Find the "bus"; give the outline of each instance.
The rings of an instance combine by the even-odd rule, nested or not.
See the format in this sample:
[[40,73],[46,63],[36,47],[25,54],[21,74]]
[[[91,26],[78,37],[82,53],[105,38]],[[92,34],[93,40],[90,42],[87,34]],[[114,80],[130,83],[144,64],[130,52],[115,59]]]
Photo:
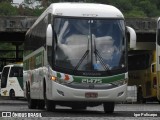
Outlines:
[[157,101],[157,84],[156,67],[156,51],[154,50],[131,50],[133,51],[129,51],[128,56],[128,76],[129,74],[128,86],[132,86],[136,85],[137,89],[137,102],[141,102],[145,103],[147,99],[148,100]]
[[[0,97],[1,95],[1,77],[0,78]],[[1,72],[0,71],[0,76],[1,76]]]
[[160,16],[157,21],[157,25],[156,38],[156,54],[157,52],[156,57],[156,65],[157,79],[157,97],[160,103]]
[[106,113],[114,111],[115,102],[122,101],[126,99],[127,82],[128,78],[127,63],[127,56],[128,44],[126,37],[127,31],[131,35],[128,37],[130,40],[130,47],[133,48],[136,44],[136,32],[130,27],[125,26],[125,21],[122,13],[115,7],[108,5],[89,3],[54,3],[49,6],[35,22],[27,32],[26,35],[24,45],[24,76],[25,86],[24,84],[25,95],[28,101],[28,108],[33,109],[38,108],[42,109],[46,108],[47,111],[53,111],[56,109],[56,105],[67,106],[71,107],[73,109],[85,109],[89,106],[97,106],[103,104],[104,112]]
[[8,65],[4,66],[1,74],[1,96],[6,96],[10,97],[10,99],[18,98],[20,97],[24,97],[23,86],[23,65],[21,64],[10,64],[12,65]]

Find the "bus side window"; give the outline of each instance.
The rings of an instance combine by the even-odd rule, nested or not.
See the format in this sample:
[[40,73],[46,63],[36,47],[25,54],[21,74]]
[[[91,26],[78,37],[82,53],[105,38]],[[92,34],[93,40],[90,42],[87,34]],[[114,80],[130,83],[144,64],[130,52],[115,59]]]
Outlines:
[[158,33],[157,40],[159,46],[160,44],[160,28],[158,28]]
[[160,20],[158,23],[158,29],[157,42],[159,46],[160,44]]
[[152,65],[151,70],[152,68],[152,72],[154,72],[154,65]]
[[152,64],[151,67],[151,72],[154,73],[155,71],[155,64]]
[[7,84],[7,80],[9,71],[9,67],[5,67],[3,70],[1,78],[1,88],[5,88]]

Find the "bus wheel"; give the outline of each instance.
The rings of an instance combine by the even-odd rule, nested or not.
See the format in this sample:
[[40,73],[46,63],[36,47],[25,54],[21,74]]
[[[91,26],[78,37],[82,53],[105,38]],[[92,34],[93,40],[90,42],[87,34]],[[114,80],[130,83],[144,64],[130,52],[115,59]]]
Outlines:
[[142,100],[142,103],[146,103],[147,101],[146,97],[145,99],[144,97]]
[[45,105],[45,101],[43,100],[38,100],[38,109],[44,109]]
[[13,99],[15,98],[15,91],[12,89],[11,88],[9,95],[10,99],[14,100]]
[[46,95],[46,93],[44,97],[45,101],[46,109],[48,111],[54,111],[55,109],[55,105],[53,101],[49,100],[47,100]]
[[29,91],[28,90],[28,86],[26,82],[26,98],[28,102]]
[[28,108],[31,109],[36,109],[37,105],[37,100],[36,100],[29,98],[28,101]]
[[105,114],[106,113],[113,113],[114,111],[115,103],[113,102],[107,102],[103,103],[103,105]]
[[27,89],[27,94],[28,108],[31,109],[36,109],[37,105],[37,100],[31,99],[30,94],[30,87],[28,85],[26,91]]
[[143,94],[141,85],[138,86],[137,95],[137,102],[140,103],[144,103]]
[[55,105],[53,101],[47,99],[46,90],[46,84],[45,79],[43,84],[44,84],[43,90],[45,91],[43,92],[44,100],[47,112],[48,111],[54,111],[55,109]]
[[86,110],[88,108],[85,106],[73,106],[72,109],[75,110]]

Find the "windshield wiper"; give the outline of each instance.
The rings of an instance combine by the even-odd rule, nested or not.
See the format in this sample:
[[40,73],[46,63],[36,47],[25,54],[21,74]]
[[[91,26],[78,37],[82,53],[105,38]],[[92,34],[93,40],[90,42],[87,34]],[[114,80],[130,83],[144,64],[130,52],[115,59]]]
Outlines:
[[88,40],[88,44],[87,49],[83,56],[82,57],[79,61],[75,68],[74,69],[74,73],[76,71],[83,61],[89,53],[89,38]]
[[75,72],[81,64],[85,58],[89,53],[89,48],[88,51],[87,49],[85,53],[79,61],[74,70]]
[[95,47],[95,51],[94,52],[96,56],[98,56],[99,59],[101,64],[102,64],[103,68],[107,71],[109,70],[109,66],[106,65],[103,58],[102,57],[97,49]]
[[92,36],[94,39],[94,52],[96,56],[96,62],[97,60],[97,55],[99,59],[101,64],[102,64],[103,68],[107,71],[109,70],[109,66],[106,65],[103,58],[100,54],[96,47],[96,42],[94,36],[93,34]]

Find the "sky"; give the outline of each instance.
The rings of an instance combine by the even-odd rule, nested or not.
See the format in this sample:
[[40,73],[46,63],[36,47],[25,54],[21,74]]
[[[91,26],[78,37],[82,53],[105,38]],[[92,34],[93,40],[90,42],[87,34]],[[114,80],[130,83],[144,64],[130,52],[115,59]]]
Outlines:
[[19,3],[19,4],[23,2],[25,0],[13,0],[13,3]]

